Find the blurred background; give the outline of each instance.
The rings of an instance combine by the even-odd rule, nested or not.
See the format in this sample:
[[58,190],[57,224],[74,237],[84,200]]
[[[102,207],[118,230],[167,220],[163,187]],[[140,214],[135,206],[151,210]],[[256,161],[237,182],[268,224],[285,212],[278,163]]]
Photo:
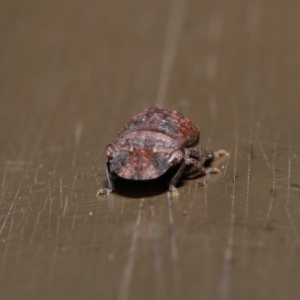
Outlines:
[[[0,293],[2,299],[218,299],[300,299],[300,136],[299,132],[300,90],[300,34],[299,1],[254,0],[206,1],[183,0],[121,1],[34,1],[3,0],[0,4],[0,275]],[[105,186],[105,146],[113,140],[121,127],[134,115],[153,105],[178,110],[195,123],[201,132],[201,146],[216,149],[223,148],[230,152],[230,157],[218,165],[223,175],[212,175],[180,182],[179,198],[172,198],[165,188],[155,190],[155,185],[149,194],[132,197],[133,186],[126,181],[124,192],[95,197],[96,190]]]

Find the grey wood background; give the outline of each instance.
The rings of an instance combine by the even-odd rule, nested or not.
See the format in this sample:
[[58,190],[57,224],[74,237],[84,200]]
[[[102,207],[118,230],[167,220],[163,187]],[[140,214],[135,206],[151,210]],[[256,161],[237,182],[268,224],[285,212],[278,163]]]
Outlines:
[[[14,1],[2,0],[0,6],[0,277],[1,299],[232,299],[300,299],[300,136],[299,132],[300,90],[300,34],[299,1],[254,0],[204,1],[183,0],[161,1],[81,1]],[[125,193],[133,187],[127,184],[123,192],[97,198],[94,193],[105,184],[105,146],[112,141],[120,128],[132,116],[150,106],[168,107],[180,111],[194,122],[201,131],[201,146],[215,149],[226,148],[231,156],[219,165],[224,173],[181,182],[179,198],[173,198],[164,190],[154,190],[141,196],[133,196]]]

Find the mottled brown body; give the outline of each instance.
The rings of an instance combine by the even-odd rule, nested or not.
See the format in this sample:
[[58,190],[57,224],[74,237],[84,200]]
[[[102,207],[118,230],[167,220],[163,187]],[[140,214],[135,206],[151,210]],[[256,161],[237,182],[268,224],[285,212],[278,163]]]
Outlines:
[[[145,110],[133,118],[121,129],[113,143],[107,146],[106,151],[108,160],[107,167],[107,176],[109,188],[100,190],[98,194],[108,193],[114,190],[111,174],[113,172],[123,178],[133,180],[145,180],[154,179],[165,173],[170,167],[180,164],[179,169],[172,180],[169,187],[172,192],[176,191],[175,185],[184,170],[185,165],[192,164],[196,166],[201,173],[215,173],[219,171],[215,168],[205,169],[200,162],[201,158],[215,158],[215,153],[210,150],[193,148],[199,141],[200,133],[192,122],[181,114],[173,110],[154,108],[150,108]],[[226,153],[223,149],[218,155]]]
[[127,138],[128,134],[133,132],[137,133],[136,137],[138,142],[142,141],[138,137],[138,133],[146,132],[151,133],[147,140],[143,140],[143,144],[137,146],[154,147],[157,145],[163,147],[162,151],[169,149],[175,150],[173,149],[190,147],[198,143],[200,135],[198,130],[192,122],[177,111],[165,109],[153,108],[145,110],[133,118],[120,130],[114,143],[121,145],[121,141]]

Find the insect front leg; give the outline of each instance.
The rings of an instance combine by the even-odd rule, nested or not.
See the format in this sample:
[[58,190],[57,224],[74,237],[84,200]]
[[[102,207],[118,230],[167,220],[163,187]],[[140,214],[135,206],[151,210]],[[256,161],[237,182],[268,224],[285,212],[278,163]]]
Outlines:
[[104,194],[108,194],[114,191],[115,190],[114,188],[112,176],[109,165],[111,164],[108,162],[107,161],[106,168],[106,175],[108,188],[103,188],[98,190],[96,194],[96,196],[99,196]]
[[175,186],[183,173],[185,168],[185,161],[184,159],[176,173],[173,177],[169,185],[169,191],[173,194],[171,195],[177,196],[180,194]]

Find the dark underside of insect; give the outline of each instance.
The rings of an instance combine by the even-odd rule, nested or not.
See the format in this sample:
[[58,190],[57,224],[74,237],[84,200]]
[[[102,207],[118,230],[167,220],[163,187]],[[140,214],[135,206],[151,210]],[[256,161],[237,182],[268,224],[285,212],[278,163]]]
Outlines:
[[114,142],[106,147],[107,162],[106,169],[106,175],[109,187],[98,190],[97,195],[107,194],[115,191],[112,173],[124,179],[135,180],[149,180],[158,178],[173,166],[177,166],[177,170],[169,182],[169,189],[173,194],[177,194],[176,184],[182,175],[186,166],[191,165],[195,166],[199,173],[203,175],[210,173],[221,173],[217,168],[205,168],[203,164],[207,159],[212,160],[228,154],[225,150],[214,151],[207,149],[195,148],[199,141],[200,135],[199,131],[191,121],[176,111],[167,109],[150,108],[133,117],[119,132]]

